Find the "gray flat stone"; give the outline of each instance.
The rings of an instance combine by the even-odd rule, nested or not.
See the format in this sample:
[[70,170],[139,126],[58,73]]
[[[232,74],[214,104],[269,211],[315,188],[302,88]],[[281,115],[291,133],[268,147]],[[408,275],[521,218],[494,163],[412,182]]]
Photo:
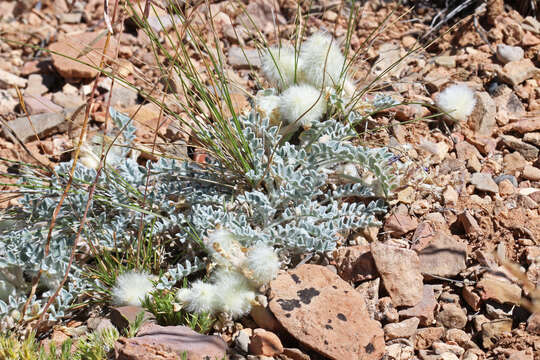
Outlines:
[[5,136],[15,141],[12,134],[9,130],[10,128],[18,139],[24,143],[34,139],[36,135],[42,138],[60,131],[60,128],[63,124],[68,122],[75,109],[66,109],[60,112],[39,114],[28,116],[22,116],[8,122],[7,125],[3,124],[2,128]]
[[494,193],[498,193],[498,187],[496,183],[493,179],[491,175],[487,173],[477,173],[472,174],[471,181],[469,182],[475,186],[477,190],[482,191]]

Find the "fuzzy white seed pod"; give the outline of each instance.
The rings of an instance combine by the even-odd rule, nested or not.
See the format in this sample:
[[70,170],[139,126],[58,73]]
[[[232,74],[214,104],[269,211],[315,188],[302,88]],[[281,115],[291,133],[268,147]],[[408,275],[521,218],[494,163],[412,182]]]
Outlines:
[[257,111],[261,114],[261,117],[268,117],[271,125],[278,125],[280,121],[279,104],[280,106],[281,99],[279,96],[273,95],[267,96],[259,96],[255,99],[256,107]]
[[210,234],[206,242],[206,246],[214,262],[218,265],[226,267],[238,267],[244,260],[245,256],[242,247],[231,232],[222,229],[218,229]]
[[193,283],[191,289],[180,289],[177,294],[177,298],[187,311],[195,313],[214,313],[218,307],[218,295],[220,290],[216,285],[209,283],[205,283],[199,280]]
[[297,77],[299,73],[300,64],[295,57],[295,52],[293,47],[289,45],[281,47],[274,47],[268,48],[262,59],[262,64],[261,66],[263,73],[269,82],[281,89],[284,89],[292,85],[295,81],[295,73]]
[[460,121],[465,121],[473,111],[476,104],[476,99],[474,91],[466,85],[459,84],[450,86],[444,90],[437,96],[436,101],[437,106],[447,113],[453,118]]
[[343,69],[344,69],[345,59],[335,39],[327,33],[321,32],[317,32],[310,37],[302,44],[300,54],[301,76],[304,81],[309,83],[318,88],[325,86],[334,86],[339,84]]
[[218,297],[218,310],[228,314],[234,319],[242,316],[248,313],[251,309],[252,303],[255,299],[256,293],[251,287],[247,279],[241,274],[237,272],[231,272],[223,270],[217,270],[213,277],[214,282],[219,289],[217,297]]
[[117,277],[115,286],[112,289],[112,299],[114,304],[122,306],[127,305],[140,306],[142,301],[154,288],[150,275],[142,272],[130,271],[122,274]]
[[304,84],[292,86],[281,94],[280,112],[281,118],[288,124],[294,124],[297,126],[301,125],[306,129],[310,128],[312,124],[316,123],[322,118],[326,111],[326,100],[323,94],[313,86]]
[[356,91],[356,85],[354,81],[351,78],[347,77],[344,82],[343,85],[343,92],[346,97],[351,98],[353,97]]
[[242,268],[244,274],[252,283],[257,288],[263,285],[267,284],[277,276],[281,264],[277,255],[272,247],[262,244],[257,244],[249,249],[247,255],[246,260]]
[[97,169],[99,165],[100,161],[99,157],[94,153],[91,147],[85,144],[83,145],[82,145],[80,149],[80,153],[79,162],[86,167],[92,169]]

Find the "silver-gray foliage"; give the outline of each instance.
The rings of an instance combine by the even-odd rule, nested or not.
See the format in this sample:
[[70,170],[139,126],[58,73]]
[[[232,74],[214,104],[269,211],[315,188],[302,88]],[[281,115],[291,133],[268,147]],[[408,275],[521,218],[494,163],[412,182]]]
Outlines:
[[[172,251],[177,263],[167,265],[168,270],[160,280],[160,288],[167,288],[189,274],[204,267],[202,241],[218,225],[230,231],[247,246],[259,242],[271,244],[288,254],[332,250],[340,233],[377,224],[376,215],[385,210],[382,197],[390,191],[395,179],[390,164],[393,154],[384,148],[368,148],[355,145],[350,141],[356,134],[350,126],[333,120],[326,121],[303,133],[298,144],[283,141],[276,126],[270,126],[268,119],[252,112],[242,118],[244,136],[251,152],[252,170],[242,175],[252,187],[244,190],[227,180],[233,177],[216,163],[214,167],[162,158],[152,165],[150,173],[133,160],[127,159],[109,164],[98,181],[81,243],[90,243],[99,249],[110,249],[135,243],[141,214],[139,208],[145,208],[145,223],[150,224],[154,239],[161,237],[175,244]],[[88,197],[88,189],[97,173],[81,165],[76,167],[73,185],[58,216],[51,243],[50,254],[45,257],[43,249],[50,220],[67,181],[71,163],[57,165],[56,174],[46,183],[34,175],[24,175],[21,182],[36,188],[20,199],[21,207],[10,225],[1,229],[3,239],[0,243],[0,280],[12,283],[14,288],[7,301],[0,300],[0,315],[20,307],[28,288],[28,282],[40,268],[45,270],[44,291],[34,301],[41,304],[55,289],[66,269],[69,256]],[[84,265],[75,263],[70,272],[69,281],[60,294],[50,314],[59,318],[89,283],[82,275]],[[126,141],[132,140],[134,129],[125,115],[110,111],[118,126],[123,129]],[[357,179],[339,177],[338,166],[353,162],[361,171]],[[147,179],[149,184],[146,203],[142,203]],[[361,181],[368,176],[375,180],[368,183]],[[15,281],[17,273],[27,281]]]

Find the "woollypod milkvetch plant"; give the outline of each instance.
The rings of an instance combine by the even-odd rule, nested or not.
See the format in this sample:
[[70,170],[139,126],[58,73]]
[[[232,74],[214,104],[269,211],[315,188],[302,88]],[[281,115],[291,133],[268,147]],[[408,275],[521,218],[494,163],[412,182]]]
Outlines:
[[[340,235],[379,223],[378,216],[386,211],[384,200],[397,183],[400,163],[387,148],[374,148],[358,145],[355,124],[365,116],[354,108],[347,114],[333,114],[333,101],[349,102],[354,90],[353,82],[346,71],[346,59],[334,38],[329,34],[315,33],[296,49],[288,46],[269,48],[262,69],[273,88],[260,90],[253,99],[253,108],[243,113],[235,113],[228,98],[229,85],[222,75],[226,72],[218,55],[204,48],[207,44],[187,27],[186,34],[201,50],[200,59],[211,59],[205,65],[228,106],[229,114],[216,106],[215,94],[190,63],[191,56],[183,39],[171,47],[175,50],[171,55],[141,17],[139,27],[148,32],[156,51],[162,53],[177,73],[187,98],[177,100],[192,121],[197,145],[202,147],[210,154],[204,164],[164,156],[153,162],[140,163],[129,154],[135,139],[135,129],[129,117],[111,108],[110,115],[117,129],[121,129],[119,144],[113,144],[111,157],[101,173],[95,157],[76,165],[72,185],[62,206],[52,238],[50,253],[46,255],[40,250],[46,238],[42,225],[48,223],[68,181],[71,163],[60,163],[49,177],[34,171],[22,172],[20,183],[27,191],[20,200],[21,207],[11,211],[2,232],[3,240],[0,244],[0,269],[11,274],[22,274],[26,280],[42,269],[53,280],[43,286],[31,300],[31,307],[39,310],[54,291],[53,287],[68,269],[69,257],[85,207],[90,205],[83,235],[85,247],[77,248],[80,259],[90,257],[91,262],[75,261],[69,269],[67,281],[50,308],[49,320],[65,317],[70,306],[102,292],[108,304],[139,304],[151,290],[174,290],[185,278],[196,279],[187,288],[177,290],[177,299],[186,311],[196,313],[225,313],[237,319],[248,312],[260,289],[275,277],[281,265],[298,255],[330,251],[337,246]],[[115,279],[87,275],[87,269],[103,263],[103,253],[120,254],[118,264],[134,261],[137,272],[120,275]],[[24,279],[19,290],[4,282],[0,313],[7,314],[22,307],[29,284]],[[392,103],[392,99],[380,95],[372,104],[374,108]],[[150,267],[141,244],[146,238],[150,255],[155,259]],[[181,118],[164,103],[158,103],[169,117]],[[142,286],[135,291],[127,285],[132,277]],[[152,95],[141,89],[141,96],[156,102]],[[90,200],[87,190],[94,183],[95,195]],[[201,103],[210,109],[208,116],[201,109]]]

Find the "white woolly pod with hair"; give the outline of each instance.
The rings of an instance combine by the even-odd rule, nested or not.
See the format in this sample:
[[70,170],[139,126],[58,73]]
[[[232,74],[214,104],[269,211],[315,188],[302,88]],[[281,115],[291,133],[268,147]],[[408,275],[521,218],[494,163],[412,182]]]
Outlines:
[[280,122],[280,117],[279,108],[281,100],[280,96],[272,95],[268,95],[266,96],[257,96],[255,99],[255,104],[257,112],[261,115],[262,118],[268,117],[269,121],[271,125],[278,125]]
[[466,85],[462,84],[456,84],[448,87],[436,96],[436,105],[451,117],[459,121],[466,121],[473,111],[476,104],[476,97],[474,91]]
[[80,148],[80,153],[79,162],[86,167],[92,169],[96,169],[98,168],[100,163],[100,159],[98,155],[95,154],[91,147],[86,144],[83,144]]
[[343,86],[342,91],[343,89],[343,93],[347,98],[351,98],[355,95],[356,89],[356,85],[354,81],[349,77],[347,76],[343,82]]
[[214,262],[218,265],[226,267],[237,267],[245,260],[245,255],[242,247],[231,232],[222,229],[218,229],[209,234],[209,235],[205,245],[209,252]]
[[301,45],[300,56],[300,60],[301,78],[306,82],[318,88],[322,88],[328,86],[335,86],[340,84],[340,79],[344,70],[345,62],[345,58],[342,53],[336,40],[330,34],[322,32],[317,32],[311,36]]
[[214,313],[219,306],[218,299],[218,294],[221,290],[217,285],[203,282],[199,280],[194,282],[190,288],[184,288],[179,290],[176,297],[177,299],[187,311],[195,313]]
[[135,306],[140,306],[145,297],[154,289],[151,275],[143,272],[133,271],[128,271],[118,276],[115,284],[111,291],[112,295],[113,304],[120,306],[130,305]]
[[310,85],[304,84],[292,86],[282,93],[279,111],[282,120],[293,127],[297,127],[301,125],[304,129],[309,129],[311,125],[321,120],[326,111],[327,106],[325,96],[321,91]]
[[268,81],[279,88],[284,89],[290,86],[295,82],[295,78],[299,75],[299,71],[300,64],[295,55],[295,51],[293,47],[289,45],[287,45],[280,47],[276,46],[268,48],[262,58],[262,62],[261,66],[263,73]]
[[250,281],[257,288],[263,285],[267,284],[277,276],[281,264],[277,255],[272,247],[261,243],[258,243],[248,249],[246,259],[242,267],[242,270],[244,274]]
[[255,299],[256,294],[246,278],[241,274],[235,271],[229,271],[222,269],[217,269],[213,276],[213,280],[218,288],[217,299],[217,310],[230,314],[233,319],[248,314]]

